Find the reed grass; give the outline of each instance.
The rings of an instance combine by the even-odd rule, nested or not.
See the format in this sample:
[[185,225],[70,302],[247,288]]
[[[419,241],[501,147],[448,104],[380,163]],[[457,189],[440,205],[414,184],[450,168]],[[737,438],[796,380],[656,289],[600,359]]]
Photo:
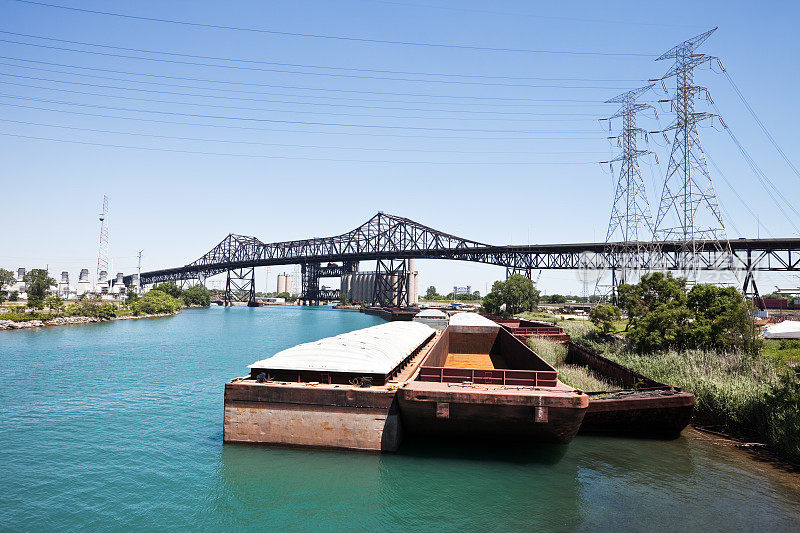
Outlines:
[[541,338],[530,338],[527,342],[530,348],[558,371],[558,380],[569,386],[587,392],[593,392],[607,390],[613,387],[608,383],[599,378],[585,366],[566,364],[567,350],[566,345]]
[[575,328],[568,331],[574,341],[593,349],[604,356],[657,381],[692,392],[696,398],[693,423],[714,428],[743,438],[758,440],[767,444],[780,455],[794,462],[800,461],[800,369],[786,364],[785,358],[764,354],[758,355],[742,352],[721,353],[702,350],[670,351],[653,354],[639,354],[630,349],[624,339],[600,336],[596,331]]

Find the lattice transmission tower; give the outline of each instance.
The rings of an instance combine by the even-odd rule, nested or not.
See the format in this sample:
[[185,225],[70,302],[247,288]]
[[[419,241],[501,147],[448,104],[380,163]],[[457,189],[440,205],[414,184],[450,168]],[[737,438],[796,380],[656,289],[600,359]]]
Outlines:
[[[670,125],[658,133],[674,132],[667,172],[655,222],[654,239],[661,241],[674,240],[686,243],[680,258],[680,270],[691,281],[697,280],[697,240],[711,239],[727,243],[727,236],[720,208],[698,133],[697,124],[704,120],[714,118],[715,114],[695,111],[695,100],[698,94],[710,99],[707,88],[694,84],[694,68],[719,59],[694,51],[718,28],[714,28],[679,44],[660,56],[656,60],[674,60],[673,65],[664,76],[653,81],[665,80],[674,76],[676,80],[676,93],[670,101],[676,118]],[[722,243],[713,261],[718,263],[730,261],[730,245]]]
[[108,221],[107,221],[109,209],[107,195],[103,195],[102,211],[99,215],[100,227],[100,233],[96,279],[99,280],[101,271],[108,273],[109,265],[109,242]]
[[[622,151],[616,158],[601,163],[611,165],[615,162],[621,162],[606,239],[611,246],[612,268],[611,293],[615,297],[617,284],[629,282],[631,276],[638,272],[641,254],[651,251],[651,243],[653,232],[653,222],[647,194],[638,159],[642,156],[652,154],[650,150],[639,150],[637,146],[638,136],[647,136],[647,131],[637,125],[636,117],[638,113],[649,109],[655,111],[652,105],[636,102],[641,95],[652,88],[652,84],[619,95],[606,102],[622,104],[620,109],[605,121],[622,117],[622,128],[619,135],[608,137],[616,140]],[[599,288],[599,279],[596,293]]]

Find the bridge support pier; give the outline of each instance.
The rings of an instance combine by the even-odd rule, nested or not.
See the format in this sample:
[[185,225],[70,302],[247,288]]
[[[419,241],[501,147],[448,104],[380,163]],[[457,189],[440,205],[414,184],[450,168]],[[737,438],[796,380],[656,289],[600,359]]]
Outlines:
[[506,268],[506,279],[508,279],[511,275],[520,274],[528,278],[528,279],[532,279],[532,268],[507,267]]
[[746,272],[743,284],[743,288],[742,291],[745,297],[751,297],[755,306],[762,311],[766,309],[763,301],[761,298],[758,290],[753,272],[754,267],[751,255],[751,251],[748,249],[746,253]]
[[387,260],[379,259],[376,266],[375,281],[372,304],[380,306],[389,306],[408,307],[410,300],[409,296],[408,277],[408,261],[405,259],[396,260],[392,259]]
[[256,306],[255,291],[255,267],[227,270],[226,287],[224,295],[224,305],[228,306],[232,305],[234,301],[245,301],[246,298],[249,306]]

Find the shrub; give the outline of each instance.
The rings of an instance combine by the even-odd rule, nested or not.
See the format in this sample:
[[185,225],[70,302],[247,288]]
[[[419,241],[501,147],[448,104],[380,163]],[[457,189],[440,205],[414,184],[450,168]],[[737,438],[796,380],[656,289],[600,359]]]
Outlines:
[[159,290],[154,289],[142,296],[130,305],[132,313],[136,316],[143,314],[160,314],[173,313],[179,310],[182,306],[181,300],[173,297],[166,293]]
[[184,302],[187,306],[191,305],[195,305],[203,307],[209,307],[211,301],[210,292],[207,288],[200,284],[198,284],[190,287],[183,291],[181,296]]
[[70,315],[75,316],[85,316],[107,320],[117,316],[118,309],[117,305],[112,302],[105,302],[98,298],[92,298],[86,297],[70,305],[67,310]]
[[602,330],[603,334],[607,335],[614,330],[614,321],[621,319],[621,311],[617,306],[602,304],[598,304],[591,309],[589,315],[590,321]]

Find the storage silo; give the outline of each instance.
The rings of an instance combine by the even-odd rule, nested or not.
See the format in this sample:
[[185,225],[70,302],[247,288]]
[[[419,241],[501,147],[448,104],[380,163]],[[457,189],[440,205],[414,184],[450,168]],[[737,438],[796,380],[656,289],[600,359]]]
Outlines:
[[284,293],[289,291],[286,290],[287,286],[287,278],[285,274],[279,274],[277,278],[277,293],[279,294]]
[[289,293],[290,295],[295,293],[294,292],[294,285],[293,281],[294,277],[291,275],[285,275],[285,280],[286,278],[285,284],[286,284],[285,288],[285,292]]

